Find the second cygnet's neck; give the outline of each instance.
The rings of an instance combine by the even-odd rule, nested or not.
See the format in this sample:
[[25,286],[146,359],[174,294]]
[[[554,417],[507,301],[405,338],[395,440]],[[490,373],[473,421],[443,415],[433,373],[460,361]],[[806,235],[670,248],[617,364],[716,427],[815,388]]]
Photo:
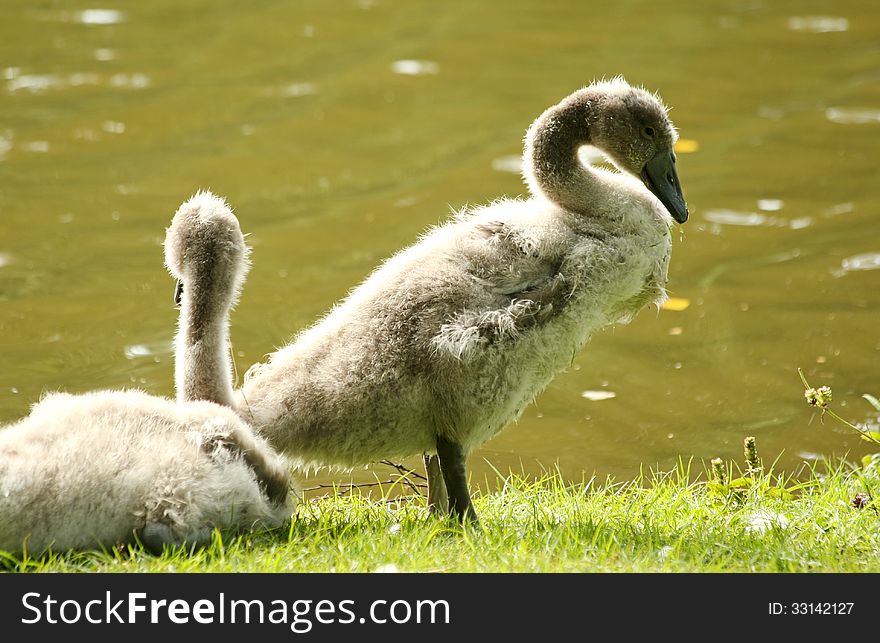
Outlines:
[[221,292],[204,284],[203,280],[194,279],[189,283],[184,283],[178,330],[175,342],[175,380],[178,401],[205,400],[232,407],[233,399],[232,379],[233,375],[232,361],[229,350],[229,314],[232,304],[232,293]]

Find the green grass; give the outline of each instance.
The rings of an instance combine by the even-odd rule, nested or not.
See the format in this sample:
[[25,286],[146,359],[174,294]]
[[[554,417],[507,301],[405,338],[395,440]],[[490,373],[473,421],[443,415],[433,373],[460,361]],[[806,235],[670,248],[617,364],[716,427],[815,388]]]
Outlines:
[[364,494],[330,496],[302,502],[290,524],[275,531],[237,535],[215,533],[214,544],[200,552],[169,551],[158,558],[133,547],[119,552],[52,554],[39,559],[4,556],[6,570],[28,572],[332,572],[416,571],[421,572],[797,572],[880,572],[880,518],[873,498],[862,508],[852,506],[854,494],[866,491],[875,499],[878,477],[842,463],[823,472],[814,468],[799,484],[770,473],[757,473],[722,484],[706,481],[706,472],[695,476],[684,463],[677,470],[663,474],[646,474],[630,482],[571,485],[552,475],[535,482],[511,475],[493,492],[475,497],[483,530],[462,529],[450,521],[427,514],[422,497],[371,499]]

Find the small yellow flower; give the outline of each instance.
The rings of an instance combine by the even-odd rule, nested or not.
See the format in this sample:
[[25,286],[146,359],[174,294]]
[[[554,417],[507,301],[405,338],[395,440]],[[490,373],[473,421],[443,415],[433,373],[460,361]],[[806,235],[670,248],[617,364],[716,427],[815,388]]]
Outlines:
[[749,436],[744,439],[744,454],[746,462],[748,468],[746,473],[749,474],[759,473],[762,469],[760,461],[758,457],[756,442],[754,436]]
[[825,409],[832,400],[832,391],[830,387],[826,386],[817,388],[808,388],[804,394],[807,401],[811,406],[816,406],[820,408]]
[[712,476],[714,481],[722,485],[726,485],[727,483],[726,469],[724,465],[724,461],[720,458],[715,458],[710,461],[712,469]]
[[699,150],[700,146],[698,141],[693,139],[684,139],[684,138],[677,141],[674,147],[675,152],[680,153],[690,153],[695,152]]

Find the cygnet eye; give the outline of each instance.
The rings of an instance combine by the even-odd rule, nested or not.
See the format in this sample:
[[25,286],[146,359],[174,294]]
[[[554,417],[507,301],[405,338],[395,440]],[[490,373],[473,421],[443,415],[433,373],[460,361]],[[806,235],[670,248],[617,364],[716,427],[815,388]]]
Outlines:
[[655,134],[655,131],[653,127],[647,126],[643,128],[643,133],[646,137],[651,138],[653,138]]

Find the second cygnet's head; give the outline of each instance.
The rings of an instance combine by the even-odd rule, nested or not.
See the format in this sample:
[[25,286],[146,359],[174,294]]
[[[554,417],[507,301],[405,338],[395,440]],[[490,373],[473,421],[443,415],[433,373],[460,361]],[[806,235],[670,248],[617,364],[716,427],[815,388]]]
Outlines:
[[237,296],[249,267],[248,259],[249,249],[246,244],[237,219],[226,202],[209,191],[198,192],[178,208],[166,233],[164,246],[166,267],[178,281],[174,302],[179,303],[183,293],[199,290],[208,292],[217,297],[231,296],[234,301]]

